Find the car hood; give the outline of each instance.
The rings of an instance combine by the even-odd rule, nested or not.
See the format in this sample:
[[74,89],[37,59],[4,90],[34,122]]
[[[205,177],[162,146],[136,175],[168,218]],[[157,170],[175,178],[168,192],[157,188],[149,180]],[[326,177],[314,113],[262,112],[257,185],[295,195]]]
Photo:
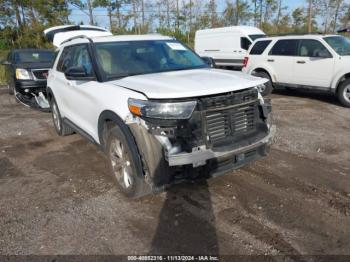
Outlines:
[[260,85],[266,82],[268,80],[238,72],[216,69],[207,68],[203,69],[198,69],[179,71],[175,71],[159,73],[141,75],[126,77],[118,80],[110,81],[111,84],[120,86],[142,93],[147,97],[151,99],[165,99],[178,98],[197,97],[217,94],[240,90]]

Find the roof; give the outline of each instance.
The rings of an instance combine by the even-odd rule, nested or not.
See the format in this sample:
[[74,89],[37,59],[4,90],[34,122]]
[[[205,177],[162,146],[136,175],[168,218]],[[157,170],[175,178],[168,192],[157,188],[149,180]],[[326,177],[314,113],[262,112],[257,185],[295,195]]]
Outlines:
[[281,39],[319,39],[325,37],[334,36],[338,36],[340,35],[328,34],[306,34],[302,35],[294,34],[296,35],[291,35],[275,36],[265,37],[257,39],[256,41],[268,40]]
[[199,30],[195,33],[198,34],[203,34],[216,32],[220,33],[231,32],[240,32],[248,34],[265,34],[263,31],[256,27],[250,26],[232,26],[228,27],[224,27],[207,29]]
[[[137,41],[158,40],[173,40],[174,38],[157,34],[149,34],[145,35],[122,35],[114,36],[116,35],[107,36],[103,36],[89,37],[94,43],[105,42],[111,42],[132,41]],[[61,46],[64,46],[78,43],[87,42],[89,38],[83,37],[79,38],[73,39],[71,40],[66,42]]]

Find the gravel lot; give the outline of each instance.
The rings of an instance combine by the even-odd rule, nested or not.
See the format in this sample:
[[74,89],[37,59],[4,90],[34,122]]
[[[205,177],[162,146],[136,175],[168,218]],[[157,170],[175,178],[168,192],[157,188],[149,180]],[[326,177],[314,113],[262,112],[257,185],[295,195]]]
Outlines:
[[0,254],[210,254],[350,254],[350,109],[342,108],[332,96],[307,92],[279,91],[272,95],[274,115],[277,131],[274,144],[268,157],[230,174],[206,181],[178,185],[161,194],[148,196],[138,200],[127,200],[120,194],[107,174],[103,154],[93,145],[79,136],[58,137],[53,128],[50,114],[35,111],[15,102],[5,89],[0,89]]

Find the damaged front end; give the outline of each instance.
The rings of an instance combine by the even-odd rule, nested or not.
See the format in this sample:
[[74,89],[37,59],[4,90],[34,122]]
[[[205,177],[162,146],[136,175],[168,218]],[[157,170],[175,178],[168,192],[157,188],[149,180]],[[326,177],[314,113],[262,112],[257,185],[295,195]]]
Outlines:
[[[137,128],[145,129],[148,134],[155,138],[161,147],[164,159],[169,167],[186,174],[185,169],[187,174],[199,171],[209,176],[215,176],[235,169],[266,155],[274,133],[274,128],[271,124],[271,105],[269,100],[263,99],[256,87],[248,89],[217,95],[185,100],[161,101],[150,101],[161,103],[195,103],[187,119],[189,108],[182,108],[181,113],[182,119],[175,119],[175,117],[157,118],[148,117],[147,112],[142,112],[143,107],[129,108],[131,112],[140,117],[138,127],[132,126],[134,135]],[[168,115],[175,110],[168,108]],[[139,143],[140,138],[136,135],[136,142]],[[166,180],[173,179],[169,176]]]
[[49,111],[50,107],[48,101],[46,97],[46,90],[48,73],[49,69],[16,69],[15,94],[16,99],[21,103],[28,107],[29,107],[43,111]]

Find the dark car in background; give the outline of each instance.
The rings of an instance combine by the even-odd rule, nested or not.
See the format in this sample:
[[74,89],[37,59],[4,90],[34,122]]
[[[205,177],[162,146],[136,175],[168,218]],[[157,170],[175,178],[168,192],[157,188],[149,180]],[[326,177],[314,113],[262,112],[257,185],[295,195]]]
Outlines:
[[37,98],[46,94],[46,88],[48,72],[52,65],[55,56],[54,51],[43,49],[13,49],[8,55],[7,60],[1,63],[6,67],[5,72],[8,88],[10,94],[15,94],[17,99],[29,105],[36,102]]

